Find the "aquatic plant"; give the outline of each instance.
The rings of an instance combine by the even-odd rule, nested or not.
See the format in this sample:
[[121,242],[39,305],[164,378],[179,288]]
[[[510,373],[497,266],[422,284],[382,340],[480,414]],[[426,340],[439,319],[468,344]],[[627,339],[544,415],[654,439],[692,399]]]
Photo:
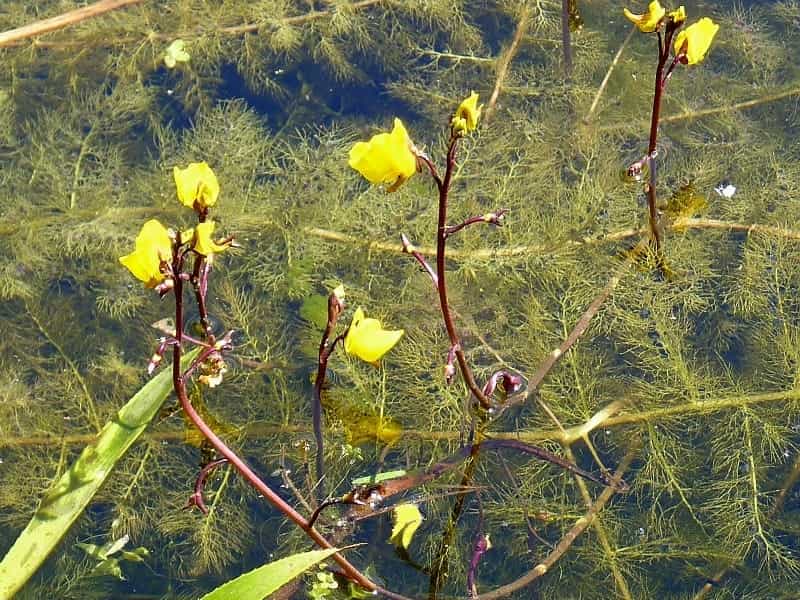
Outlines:
[[[348,540],[369,544],[348,550],[346,557],[382,586],[418,597],[430,594],[432,566],[441,573],[439,595],[466,596],[472,584],[479,594],[559,598],[568,587],[584,598],[719,597],[760,598],[792,593],[797,565],[797,249],[798,193],[796,1],[751,6],[722,0],[703,6],[720,29],[702,63],[674,72],[660,108],[657,203],[666,279],[649,259],[649,201],[640,184],[623,180],[624,168],[642,157],[652,113],[655,33],[644,35],[622,15],[619,3],[580,3],[583,29],[571,31],[573,71],[565,81],[560,2],[200,2],[177,0],[164,3],[142,2],[4,47],[0,56],[0,180],[7,195],[0,218],[0,552],[4,553],[35,511],[38,501],[146,379],[146,363],[163,335],[165,306],[120,267],[117,258],[132,251],[140,226],[152,217],[183,232],[196,225],[175,198],[172,168],[203,160],[213,166],[222,192],[213,214],[217,232],[234,232],[242,249],[217,255],[208,308],[214,333],[236,330],[222,383],[190,396],[201,415],[282,497],[308,519],[321,495],[337,501],[357,486],[351,480],[396,470],[422,477],[445,462],[447,471],[391,497],[370,518],[346,521],[351,507],[335,504],[323,510],[317,527],[329,537],[344,518]],[[205,462],[217,458],[169,400],[163,412],[114,469],[53,557],[20,595],[100,599],[132,592],[195,599],[242,572],[310,547],[307,536],[269,508],[226,463],[208,472],[202,492],[208,515],[182,509]],[[534,392],[507,408],[497,407],[482,431],[494,440],[516,439],[540,447],[598,476],[601,464],[620,470],[631,490],[621,494],[506,447],[482,450],[473,463],[458,454],[470,432],[469,392],[458,373],[449,386],[443,376],[450,344],[432,280],[403,249],[400,233],[433,263],[438,191],[430,178],[414,175],[389,195],[347,168],[348,150],[400,118],[419,149],[435,159],[446,155],[454,108],[473,88],[485,103],[477,131],[460,139],[447,226],[506,207],[503,227],[469,225],[448,238],[447,301],[479,389],[500,370],[521,374]],[[316,452],[311,409],[322,323],[310,320],[307,299],[327,297],[345,281],[348,305],[406,334],[376,368],[341,351],[332,355],[321,392],[326,489],[314,488]],[[128,534],[131,546],[152,551],[145,564],[123,564],[126,581],[91,575],[96,563],[76,543],[103,545]],[[0,22],[5,30],[59,14],[79,3],[7,1]],[[391,543],[391,505],[415,503],[424,517],[403,557]],[[315,594],[349,594],[330,561]],[[176,39],[189,59],[166,64]],[[552,359],[567,339],[572,348]],[[470,486],[460,486],[471,463]]]

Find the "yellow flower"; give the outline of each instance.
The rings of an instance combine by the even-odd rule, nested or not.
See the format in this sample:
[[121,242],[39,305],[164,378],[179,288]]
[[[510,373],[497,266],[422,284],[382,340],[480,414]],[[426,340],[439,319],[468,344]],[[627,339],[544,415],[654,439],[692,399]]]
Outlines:
[[623,9],[624,15],[633,23],[637,26],[640,31],[647,33],[655,31],[666,13],[665,9],[663,8],[658,0],[653,0],[648,6],[648,11],[643,14],[635,14],[630,12],[627,8]]
[[355,313],[344,340],[345,351],[369,363],[376,364],[386,352],[396,345],[404,333],[404,330],[384,330],[379,320],[372,318],[365,318],[363,310],[359,307]]
[[719,25],[714,23],[710,18],[704,17],[699,20],[678,33],[674,42],[674,51],[677,57],[682,53],[685,53],[685,59],[681,61],[690,66],[702,61],[710,46],[714,37],[719,29]]
[[178,197],[181,203],[190,208],[202,210],[212,206],[216,203],[219,193],[219,184],[215,174],[206,162],[191,163],[184,169],[174,168],[173,172],[177,190]]
[[136,239],[134,252],[119,258],[120,263],[127,268],[135,277],[143,282],[147,288],[154,288],[166,278],[161,269],[162,262],[169,262],[172,257],[172,241],[167,230],[159,221],[152,219],[145,223]]
[[668,17],[671,18],[673,22],[677,25],[683,23],[686,19],[686,13],[685,8],[682,4],[679,8],[668,13]]
[[394,127],[391,133],[381,133],[372,137],[369,142],[357,142],[349,153],[349,166],[356,170],[369,181],[374,184],[391,184],[387,191],[393,191],[417,171],[417,159],[413,149],[413,145],[403,124],[399,118],[394,118]]
[[194,229],[194,233],[192,247],[195,252],[204,256],[209,257],[226,249],[230,246],[230,242],[219,244],[213,241],[212,237],[215,227],[215,221],[208,221],[198,224]]
[[451,121],[451,126],[456,133],[461,133],[474,131],[477,127],[483,105],[477,106],[479,95],[473,91],[471,95],[462,101]]

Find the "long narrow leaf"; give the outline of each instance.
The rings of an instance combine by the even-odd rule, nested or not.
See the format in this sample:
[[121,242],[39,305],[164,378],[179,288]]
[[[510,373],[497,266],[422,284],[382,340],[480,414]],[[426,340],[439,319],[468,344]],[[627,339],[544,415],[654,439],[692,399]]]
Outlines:
[[296,554],[264,565],[227,582],[201,598],[201,600],[262,600],[316,564],[338,551],[337,549],[325,549]]
[[[95,442],[85,447],[78,459],[64,474],[52,489],[46,492],[34,516],[0,563],[0,600],[7,600],[20,590],[41,565],[89,503],[115,465],[146,428],[172,390],[171,369],[164,369],[155,377],[145,384],[102,430]],[[192,351],[185,357],[185,361],[191,360],[197,353]]]

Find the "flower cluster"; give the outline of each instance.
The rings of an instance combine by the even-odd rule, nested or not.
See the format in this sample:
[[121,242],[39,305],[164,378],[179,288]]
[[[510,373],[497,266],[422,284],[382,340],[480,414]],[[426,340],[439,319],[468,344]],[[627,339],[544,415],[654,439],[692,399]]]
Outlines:
[[[378,133],[367,142],[357,142],[350,151],[348,164],[372,184],[388,184],[387,192],[393,192],[414,174],[420,170],[420,161],[424,156],[413,143],[403,123],[399,118],[395,118],[393,130],[389,133]],[[481,113],[482,106],[478,106],[478,94],[473,92],[459,106],[451,121],[452,134],[459,137],[476,129]]]
[[[706,54],[719,28],[709,17],[703,17],[675,35],[673,46],[673,50],[676,60],[684,64],[693,65],[702,61]],[[624,14],[640,31],[647,33],[659,32],[666,22],[676,29],[686,21],[686,12],[684,6],[668,13],[658,0],[653,0],[648,6],[647,11],[641,14],[634,14],[625,7]]]
[[[136,239],[134,252],[120,258],[120,263],[149,288],[156,288],[162,295],[172,288],[175,275],[172,271],[172,262],[176,245],[188,244],[191,251],[206,258],[209,263],[213,261],[213,256],[231,246],[231,240],[214,241],[213,236],[215,225],[213,221],[200,222],[195,228],[179,233],[167,228],[154,218],[145,223]],[[192,208],[204,217],[208,209],[216,203],[219,193],[218,181],[212,169],[204,162],[190,164],[184,169],[174,168],[174,177],[179,201],[186,206]]]

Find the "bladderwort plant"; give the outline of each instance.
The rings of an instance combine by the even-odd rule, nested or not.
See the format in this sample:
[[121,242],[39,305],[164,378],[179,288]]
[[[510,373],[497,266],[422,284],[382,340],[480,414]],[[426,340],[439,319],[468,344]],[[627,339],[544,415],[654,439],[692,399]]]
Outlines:
[[658,0],[649,3],[647,12],[640,14],[634,14],[626,8],[623,13],[641,32],[649,34],[655,33],[658,40],[658,57],[654,79],[654,88],[647,153],[628,167],[627,174],[639,181],[646,170],[647,182],[645,188],[648,204],[648,216],[652,247],[657,257],[660,256],[664,230],[657,202],[657,177],[658,133],[660,122],[662,99],[668,82],[679,64],[688,65],[695,65],[703,60],[719,28],[710,18],[704,17],[683,29],[687,17],[684,5],[668,13]]
[[[457,367],[473,401],[465,405],[474,418],[468,443],[450,457],[418,472],[356,486],[343,496],[326,498],[306,519],[274,490],[210,426],[193,403],[190,385],[216,387],[223,383],[227,369],[225,358],[234,348],[234,330],[216,335],[206,306],[215,257],[238,246],[233,237],[214,239],[215,222],[209,218],[221,191],[213,170],[204,162],[191,163],[185,168],[173,168],[178,200],[194,212],[198,223],[189,230],[169,229],[153,218],[142,226],[133,252],[120,258],[121,265],[160,297],[174,299],[174,323],[166,330],[148,364],[148,373],[153,374],[171,349],[173,388],[185,415],[215,452],[215,457],[204,462],[186,506],[208,514],[203,488],[213,470],[227,463],[276,508],[324,550],[335,546],[314,527],[324,509],[335,504],[375,509],[391,497],[436,479],[467,460],[471,466],[480,449],[493,450],[510,449],[548,462],[585,479],[623,490],[627,484],[605,472],[596,475],[545,449],[519,441],[486,439],[481,428],[509,396],[524,390],[524,380],[520,375],[503,369],[495,372],[480,386],[465,355],[448,298],[445,255],[448,238],[469,226],[484,224],[500,226],[508,210],[501,208],[448,226],[447,211],[460,141],[478,127],[481,111],[476,92],[462,102],[451,119],[444,171],[441,175],[432,158],[415,146],[401,121],[396,119],[391,133],[381,133],[352,147],[348,163],[373,184],[386,184],[392,192],[420,170],[429,173],[438,191],[438,219],[436,229],[436,268],[432,267],[403,233],[403,251],[413,256],[429,277],[438,295],[442,318],[450,343],[441,373],[448,385],[456,381]],[[361,307],[356,308],[349,325],[337,334],[339,319],[346,309],[344,285],[339,285],[328,295],[326,324],[318,349],[318,367],[313,389],[312,416],[317,449],[315,474],[319,485],[325,478],[322,403],[330,356],[341,345],[348,354],[374,365],[401,340],[404,330],[385,330],[379,320],[366,317]],[[414,502],[394,506],[396,525],[392,538],[404,552],[421,518]],[[381,588],[337,552],[334,558],[343,576],[364,589],[401,599],[400,595]],[[470,558],[469,593],[474,595],[477,567],[490,542],[481,529]],[[199,320],[199,335],[185,331],[188,298],[193,298]],[[438,591],[444,581],[442,568],[433,569],[433,590]],[[180,366],[189,348],[199,352],[187,367]],[[474,471],[469,467],[462,480],[462,488],[468,487]],[[465,491],[458,493],[457,512],[464,506]],[[336,544],[342,541],[342,533],[336,533]],[[449,541],[453,529],[443,537]]]

